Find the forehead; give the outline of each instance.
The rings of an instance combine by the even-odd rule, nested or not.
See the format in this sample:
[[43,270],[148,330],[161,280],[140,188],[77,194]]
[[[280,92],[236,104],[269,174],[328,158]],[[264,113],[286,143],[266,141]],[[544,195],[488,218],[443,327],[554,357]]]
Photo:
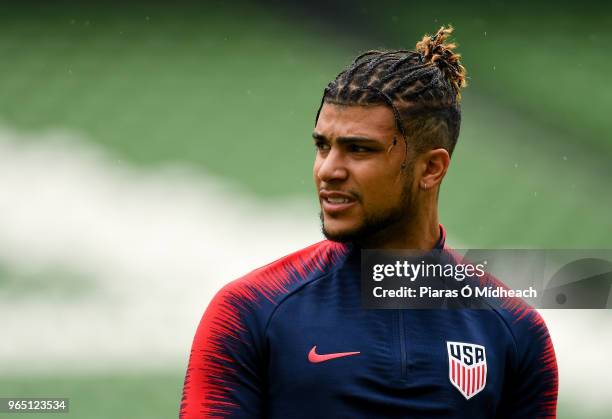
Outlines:
[[396,134],[396,125],[393,113],[389,108],[383,105],[370,106],[350,105],[341,105],[329,103],[324,103],[321,109],[315,130],[317,133],[322,134],[331,139],[340,136],[360,136],[375,139],[381,139],[389,138]]

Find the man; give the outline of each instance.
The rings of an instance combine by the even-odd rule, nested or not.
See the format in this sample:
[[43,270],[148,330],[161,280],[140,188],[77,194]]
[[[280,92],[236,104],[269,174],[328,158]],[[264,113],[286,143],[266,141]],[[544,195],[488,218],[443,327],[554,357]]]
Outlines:
[[[224,287],[212,300],[197,330],[187,370],[180,412],[182,418],[220,417],[243,418],[525,418],[556,417],[557,373],[554,353],[547,329],[538,313],[524,305],[488,310],[367,310],[360,303],[359,257],[361,248],[396,249],[442,249],[445,245],[445,232],[437,218],[438,189],[447,171],[460,128],[459,91],[465,84],[465,71],[452,44],[445,43],[453,28],[442,28],[433,36],[425,36],[414,51],[372,51],[361,55],[325,89],[313,136],[317,152],[314,164],[314,179],[319,195],[323,233],[328,239],[260,268]],[[480,365],[477,370],[457,370],[463,349]]]

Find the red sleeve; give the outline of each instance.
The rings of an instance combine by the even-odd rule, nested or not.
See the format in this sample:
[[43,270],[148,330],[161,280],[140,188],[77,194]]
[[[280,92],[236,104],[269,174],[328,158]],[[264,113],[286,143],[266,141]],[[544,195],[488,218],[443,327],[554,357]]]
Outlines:
[[552,341],[545,323],[540,314],[535,309],[526,309],[520,317],[516,320],[518,361],[515,369],[506,382],[504,392],[504,401],[500,409],[500,418],[510,419],[539,418],[557,418],[558,372],[555,353]]
[[196,332],[189,359],[184,385],[179,417],[183,419],[200,418],[261,418],[263,409],[262,396],[263,386],[261,352],[254,332],[248,323],[249,313],[253,308],[243,287],[234,282],[227,285],[215,296],[205,312]]

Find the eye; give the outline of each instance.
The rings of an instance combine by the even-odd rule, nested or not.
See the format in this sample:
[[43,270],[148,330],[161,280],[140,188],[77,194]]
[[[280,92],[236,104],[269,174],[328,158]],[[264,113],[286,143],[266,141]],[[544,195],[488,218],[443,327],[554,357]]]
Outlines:
[[348,149],[352,152],[359,153],[365,153],[373,151],[371,148],[366,147],[355,144],[351,144]]
[[320,151],[328,151],[330,147],[328,146],[330,145],[322,141],[316,141],[315,144],[316,149]]

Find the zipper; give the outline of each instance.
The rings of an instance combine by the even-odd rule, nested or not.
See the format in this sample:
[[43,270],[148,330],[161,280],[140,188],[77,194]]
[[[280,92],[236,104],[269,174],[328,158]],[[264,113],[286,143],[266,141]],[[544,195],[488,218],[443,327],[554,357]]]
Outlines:
[[407,373],[407,354],[406,347],[404,326],[403,315],[403,311],[401,308],[398,312],[399,325],[398,329],[399,331],[400,353],[400,378],[406,378],[408,374]]

